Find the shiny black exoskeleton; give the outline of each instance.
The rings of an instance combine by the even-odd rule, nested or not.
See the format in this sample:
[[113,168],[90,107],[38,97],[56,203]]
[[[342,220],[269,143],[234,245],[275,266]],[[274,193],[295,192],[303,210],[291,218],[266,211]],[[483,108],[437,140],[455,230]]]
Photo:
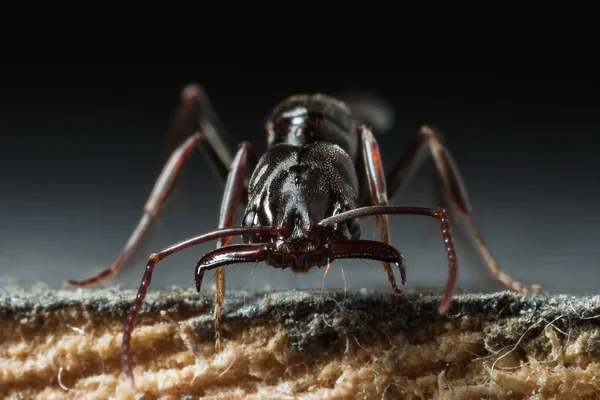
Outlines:
[[[315,230],[316,225],[326,218],[358,207],[360,191],[359,179],[355,167],[357,159],[357,136],[350,131],[353,125],[348,108],[342,103],[328,96],[318,94],[293,96],[285,100],[275,108],[267,122],[268,150],[259,161],[250,179],[248,187],[248,203],[243,220],[243,226],[284,226],[286,232],[270,240],[274,241],[268,261],[271,265],[281,268],[291,267],[295,272],[304,272],[315,266],[325,266],[330,260],[328,241],[342,239],[360,239],[360,225],[357,218],[352,218],[336,226],[323,230]],[[245,243],[265,242],[266,238],[245,236]]]

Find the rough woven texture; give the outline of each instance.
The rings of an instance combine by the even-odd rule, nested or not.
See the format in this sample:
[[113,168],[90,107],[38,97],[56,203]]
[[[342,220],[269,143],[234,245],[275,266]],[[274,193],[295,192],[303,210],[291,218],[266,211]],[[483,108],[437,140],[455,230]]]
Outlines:
[[122,328],[135,295],[133,291],[103,290],[72,290],[56,291],[15,289],[2,292],[0,299],[0,397],[11,399],[197,398],[244,399],[399,399],[474,399],[483,398],[522,399],[593,399],[600,393],[600,297],[522,295],[508,292],[485,295],[458,295],[446,316],[437,315],[438,295],[415,293],[400,297],[376,292],[332,292],[228,293],[224,324],[224,351],[215,355],[213,342],[212,297],[190,291],[150,292],[133,335],[133,350],[137,392],[128,386],[120,369]]

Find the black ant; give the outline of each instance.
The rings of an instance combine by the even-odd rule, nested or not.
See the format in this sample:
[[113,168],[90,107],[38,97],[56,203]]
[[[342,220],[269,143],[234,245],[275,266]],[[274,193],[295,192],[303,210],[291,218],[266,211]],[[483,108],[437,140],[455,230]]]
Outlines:
[[[438,132],[428,127],[422,127],[412,144],[388,173],[384,173],[379,148],[370,127],[354,120],[347,105],[338,99],[322,94],[290,96],[276,106],[266,121],[268,151],[256,162],[253,156],[251,143],[242,142],[233,158],[223,140],[224,131],[203,90],[194,84],[183,89],[178,129],[195,118],[200,130],[177,147],[164,167],[145,206],[145,212],[127,244],[112,267],[85,281],[68,281],[70,285],[81,287],[98,283],[116,274],[146,233],[149,225],[162,211],[195,147],[201,147],[225,184],[218,230],[183,241],[151,255],[149,260],[123,335],[122,360],[125,377],[134,386],[131,358],[131,335],[156,264],[173,254],[190,247],[212,240],[217,240],[216,249],[203,256],[196,264],[195,275],[196,287],[199,293],[206,270],[216,269],[217,285],[215,305],[215,349],[221,349],[221,311],[225,291],[223,266],[235,263],[264,262],[276,268],[289,268],[295,273],[305,273],[314,267],[322,267],[339,258],[359,258],[381,261],[386,272],[394,294],[401,296],[391,266],[399,268],[402,285],[406,280],[404,256],[390,244],[388,214],[408,214],[429,216],[439,220],[449,264],[449,275],[444,294],[439,305],[439,313],[447,312],[456,286],[458,265],[447,212],[442,208],[403,207],[389,205],[387,196],[394,196],[407,182],[410,171],[422,164],[426,156],[432,157],[439,187],[466,222],[493,275],[507,286],[521,292],[537,292],[540,286],[525,286],[513,280],[500,270],[471,217],[472,212],[463,182],[449,152],[442,143]],[[375,215],[375,227],[381,229],[381,241],[360,239],[361,230],[358,218]],[[238,208],[242,204],[246,207],[241,226],[236,225]],[[232,244],[232,236],[242,235],[244,244]],[[252,171],[251,178],[247,178],[247,170]]]

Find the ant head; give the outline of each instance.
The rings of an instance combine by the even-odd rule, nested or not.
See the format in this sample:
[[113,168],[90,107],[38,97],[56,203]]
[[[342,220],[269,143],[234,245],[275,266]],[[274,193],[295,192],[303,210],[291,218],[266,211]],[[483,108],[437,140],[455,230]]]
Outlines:
[[248,189],[249,201],[243,220],[243,226],[283,226],[286,230],[277,238],[246,237],[245,242],[269,241],[277,243],[277,247],[290,252],[310,252],[327,245],[328,242],[341,236],[352,238],[360,238],[360,225],[355,218],[331,227],[319,230],[316,226],[321,220],[356,207],[358,198],[358,179],[351,159],[339,146],[324,142],[317,142],[301,147],[281,143],[271,147],[260,160],[250,180]]

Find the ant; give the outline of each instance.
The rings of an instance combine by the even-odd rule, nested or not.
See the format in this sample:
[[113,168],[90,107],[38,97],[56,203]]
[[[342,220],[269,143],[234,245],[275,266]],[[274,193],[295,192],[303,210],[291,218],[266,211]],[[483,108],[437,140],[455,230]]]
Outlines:
[[[183,88],[175,130],[186,131],[182,127],[195,120],[200,129],[183,141],[171,154],[158,178],[145,206],[145,212],[117,260],[110,268],[85,281],[68,281],[68,285],[82,287],[95,284],[115,275],[145,235],[151,222],[158,217],[181,176],[182,171],[197,146],[204,150],[208,160],[225,184],[217,230],[174,244],[150,256],[123,334],[122,360],[125,377],[134,386],[131,355],[131,336],[156,264],[173,254],[204,242],[217,240],[216,249],[201,257],[195,267],[196,290],[200,292],[205,271],[216,269],[217,288],[215,298],[215,350],[221,350],[221,308],[224,302],[225,282],[224,266],[236,263],[263,262],[280,269],[290,268],[294,273],[306,273],[314,267],[327,267],[335,259],[362,258],[382,262],[394,295],[401,295],[391,265],[399,269],[402,285],[406,282],[404,256],[390,244],[388,215],[393,214],[425,215],[439,220],[449,267],[449,275],[438,311],[444,314],[450,306],[457,280],[458,264],[448,216],[444,208],[404,207],[389,205],[388,198],[396,194],[408,181],[409,173],[430,157],[434,163],[438,187],[457,213],[465,218],[468,227],[494,276],[508,287],[524,293],[537,292],[541,287],[521,285],[501,271],[471,217],[472,211],[461,176],[449,152],[442,143],[440,132],[423,125],[411,145],[389,172],[384,172],[379,147],[370,127],[354,118],[346,103],[324,94],[301,94],[287,97],[273,109],[266,122],[267,150],[257,162],[249,142],[242,142],[233,158],[225,143],[225,132],[204,91],[197,84]],[[359,217],[375,216],[375,229],[381,228],[381,241],[362,240]],[[246,207],[241,226],[236,223],[239,205]],[[243,244],[232,244],[232,236],[242,235]]]

